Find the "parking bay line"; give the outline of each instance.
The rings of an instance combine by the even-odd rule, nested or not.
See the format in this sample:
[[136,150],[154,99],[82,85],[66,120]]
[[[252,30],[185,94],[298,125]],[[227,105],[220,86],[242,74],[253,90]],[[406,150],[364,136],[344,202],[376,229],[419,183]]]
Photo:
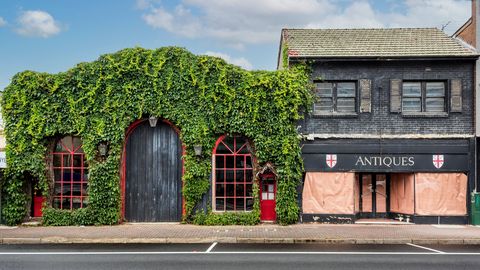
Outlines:
[[212,243],[212,244],[206,251],[206,253],[210,253],[213,248],[219,243],[217,242],[216,242]]
[[441,254],[445,254],[445,252],[438,250],[422,246],[411,243],[406,243],[406,245],[407,245],[418,248],[427,250]]

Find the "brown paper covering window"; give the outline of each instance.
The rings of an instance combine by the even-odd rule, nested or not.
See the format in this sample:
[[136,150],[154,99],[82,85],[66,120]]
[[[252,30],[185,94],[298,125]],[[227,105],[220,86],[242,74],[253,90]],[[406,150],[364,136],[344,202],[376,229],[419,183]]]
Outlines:
[[305,179],[303,193],[303,213],[320,214],[354,214],[355,210],[354,193],[355,173],[336,173],[314,172],[307,172]]
[[464,173],[415,173],[415,210],[417,215],[467,215],[466,205],[467,177]]

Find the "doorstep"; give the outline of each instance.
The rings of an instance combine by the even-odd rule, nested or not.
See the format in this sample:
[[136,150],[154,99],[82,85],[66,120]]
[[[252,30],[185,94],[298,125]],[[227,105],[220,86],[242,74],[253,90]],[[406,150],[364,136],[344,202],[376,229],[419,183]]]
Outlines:
[[383,225],[412,225],[415,223],[401,221],[392,219],[359,219],[355,221],[355,224],[364,224]]

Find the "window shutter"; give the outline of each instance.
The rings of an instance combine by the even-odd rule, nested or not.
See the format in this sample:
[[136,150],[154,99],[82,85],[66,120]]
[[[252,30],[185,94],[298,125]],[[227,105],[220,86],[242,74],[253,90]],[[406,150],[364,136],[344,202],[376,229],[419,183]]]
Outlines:
[[462,112],[462,80],[460,79],[452,79],[450,82],[450,90],[451,88],[450,97],[450,111],[453,112]]
[[363,113],[371,112],[371,80],[365,79],[361,79],[359,80],[360,92],[360,98],[361,96],[360,103],[360,112]]
[[394,79],[390,80],[390,112],[396,113],[400,113],[402,108],[402,104],[401,91],[402,80],[398,79]]

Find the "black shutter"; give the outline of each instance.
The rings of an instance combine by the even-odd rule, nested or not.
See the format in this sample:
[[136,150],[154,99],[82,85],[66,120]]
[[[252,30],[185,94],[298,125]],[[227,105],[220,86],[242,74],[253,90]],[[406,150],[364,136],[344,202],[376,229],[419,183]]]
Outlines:
[[360,112],[363,113],[367,113],[371,112],[371,80],[365,79],[360,79],[359,81],[360,95]]
[[390,112],[396,113],[400,113],[402,108],[402,103],[401,90],[402,80],[398,79],[394,79],[390,80]]
[[453,112],[462,112],[462,80],[460,79],[452,79],[450,82],[450,111]]

